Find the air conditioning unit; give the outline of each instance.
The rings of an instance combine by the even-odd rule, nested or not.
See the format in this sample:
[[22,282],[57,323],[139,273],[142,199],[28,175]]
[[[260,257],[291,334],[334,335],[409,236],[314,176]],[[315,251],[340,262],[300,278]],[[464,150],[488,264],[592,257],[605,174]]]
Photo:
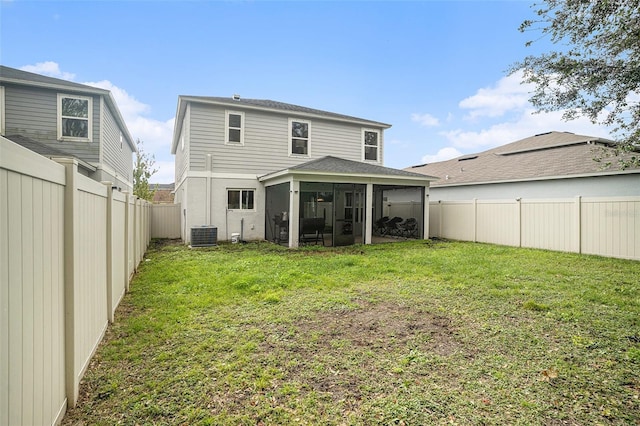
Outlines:
[[208,247],[217,245],[217,227],[209,226],[200,226],[191,228],[191,247]]

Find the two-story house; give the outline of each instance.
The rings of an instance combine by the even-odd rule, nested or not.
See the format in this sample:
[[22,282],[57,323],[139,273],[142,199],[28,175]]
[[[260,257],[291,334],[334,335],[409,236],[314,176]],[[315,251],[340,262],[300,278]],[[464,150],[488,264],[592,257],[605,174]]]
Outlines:
[[78,171],[98,181],[109,181],[122,190],[133,190],[133,167],[132,154],[137,151],[135,145],[110,91],[60,79],[48,77],[0,65],[0,134],[16,143],[47,157],[68,157],[78,159]]
[[235,236],[245,240],[265,239],[293,247],[310,240],[327,245],[343,245],[374,242],[374,223],[383,216],[385,200],[391,190],[414,191],[418,206],[411,215],[418,225],[414,237],[428,238],[427,204],[428,190],[431,177],[416,173],[383,167],[384,132],[390,125],[375,121],[268,100],[244,99],[238,96],[226,97],[179,96],[172,146],[176,159],[175,201],[182,205],[182,234],[184,242],[189,242],[191,229],[203,226],[215,227],[219,240],[233,240]]

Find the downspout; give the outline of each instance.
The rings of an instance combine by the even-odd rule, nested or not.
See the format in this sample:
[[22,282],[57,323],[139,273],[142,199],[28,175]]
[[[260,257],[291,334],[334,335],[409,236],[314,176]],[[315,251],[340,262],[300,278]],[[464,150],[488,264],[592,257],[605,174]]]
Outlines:
[[211,188],[212,172],[211,174],[212,166],[212,155],[207,153],[206,164],[205,168],[207,172],[206,177],[206,221],[207,225],[211,225],[212,220],[211,211]]

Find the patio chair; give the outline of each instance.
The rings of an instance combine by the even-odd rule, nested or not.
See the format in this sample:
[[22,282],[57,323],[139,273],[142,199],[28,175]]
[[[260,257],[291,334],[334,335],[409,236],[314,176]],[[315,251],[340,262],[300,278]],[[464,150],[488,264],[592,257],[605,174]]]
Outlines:
[[402,230],[399,226],[400,223],[403,222],[403,218],[396,216],[388,220],[385,224],[385,235],[396,236],[401,236],[402,232]]
[[407,218],[406,220],[398,225],[401,230],[402,237],[410,238],[418,238],[418,221],[414,218]]
[[376,235],[383,236],[386,232],[385,224],[389,219],[388,215],[383,217],[375,221],[373,225],[373,233]]
[[302,218],[300,228],[300,237],[299,239],[300,243],[313,243],[317,244],[321,242],[324,247],[324,238],[325,218]]

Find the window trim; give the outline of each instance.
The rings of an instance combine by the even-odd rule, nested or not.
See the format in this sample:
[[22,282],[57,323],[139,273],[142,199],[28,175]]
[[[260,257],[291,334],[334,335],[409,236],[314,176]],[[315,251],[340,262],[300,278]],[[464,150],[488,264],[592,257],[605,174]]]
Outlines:
[[[288,153],[289,157],[311,158],[311,155],[312,122],[309,120],[294,118],[288,118]],[[303,138],[294,138],[292,132],[292,124],[295,122],[302,123],[306,123],[308,127],[308,134],[306,139],[307,143],[307,153],[303,154],[293,153],[293,139],[305,139]]]
[[[227,188],[227,211],[256,212],[256,192],[257,192],[255,188]],[[253,192],[253,208],[249,209],[250,208],[243,208],[242,203],[242,192]],[[229,208],[229,194],[232,192],[239,192],[239,208]]]
[[[88,96],[77,95],[58,93],[57,98],[57,128],[58,140],[65,141],[70,141],[91,142],[93,134],[93,98]],[[88,123],[87,130],[87,137],[83,137],[63,136],[62,131],[62,119],[66,117],[62,117],[62,99],[66,98],[84,100],[88,101],[88,112],[87,110],[88,117],[86,118]],[[73,119],[85,119],[84,117],[69,117]]]
[[[362,128],[362,161],[365,161],[373,163],[380,163],[381,161],[382,132],[380,130],[367,128]],[[366,158],[366,147],[371,146],[366,144],[366,132],[377,133],[376,159],[374,160]]]
[[1,85],[0,86],[0,133],[1,135],[5,135],[5,87]]
[[[224,129],[225,133],[224,140],[226,145],[240,146],[244,146],[244,132],[246,125],[244,112],[241,111],[225,110],[225,125]],[[239,129],[236,127],[231,127],[229,124],[229,115],[239,115],[241,118],[240,137],[240,142],[230,141],[229,138],[229,129]]]

